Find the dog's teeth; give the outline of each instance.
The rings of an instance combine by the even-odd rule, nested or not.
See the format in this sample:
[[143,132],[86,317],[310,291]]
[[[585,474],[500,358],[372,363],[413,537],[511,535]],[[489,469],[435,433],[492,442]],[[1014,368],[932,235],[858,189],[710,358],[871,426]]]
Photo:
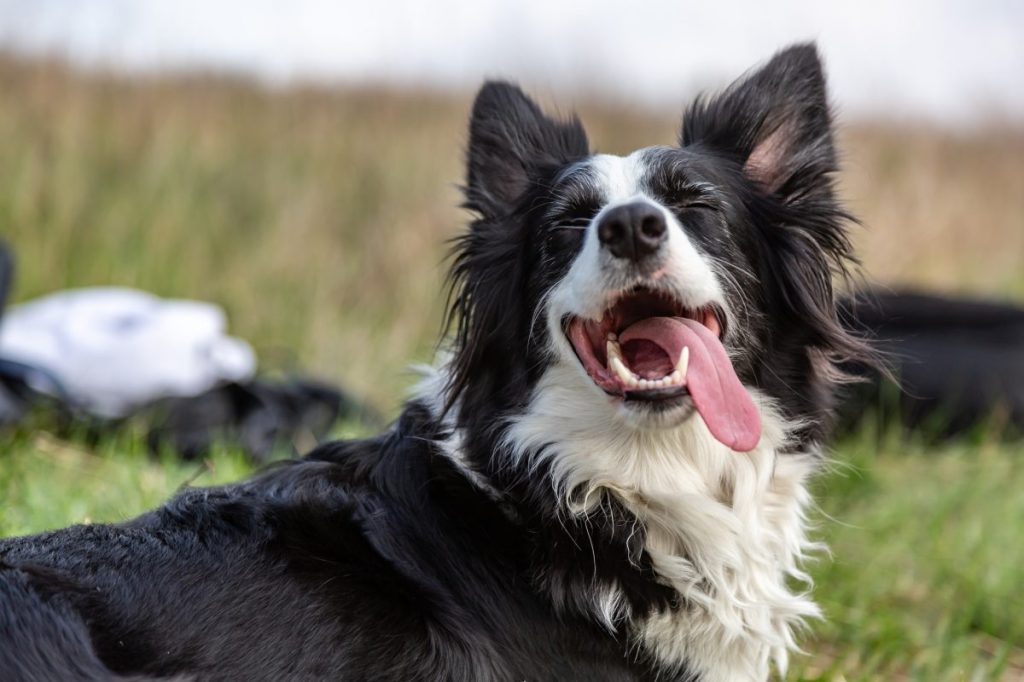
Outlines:
[[638,382],[637,377],[624,364],[618,355],[609,352],[609,366],[621,381],[628,387],[635,386]]
[[626,365],[623,358],[620,346],[614,338],[615,334],[610,334],[606,346],[609,366],[627,388],[637,388],[641,386],[641,379],[630,370]]
[[685,378],[688,370],[689,352],[688,345],[683,348],[678,362],[673,373],[674,374],[678,373],[680,380]]
[[640,379],[638,383],[639,383],[639,387],[643,390],[647,390],[652,388],[652,381],[645,379]]
[[620,359],[622,359],[621,349],[618,343],[610,335],[606,345],[606,349],[609,359],[613,357]]

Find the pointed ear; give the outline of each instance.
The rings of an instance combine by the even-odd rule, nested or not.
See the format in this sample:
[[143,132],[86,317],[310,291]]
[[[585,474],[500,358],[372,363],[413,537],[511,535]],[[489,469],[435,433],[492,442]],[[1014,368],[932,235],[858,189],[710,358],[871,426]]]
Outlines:
[[789,47],[775,55],[766,65],[737,81],[716,97],[697,100],[688,110],[684,118],[681,139],[682,146],[701,145],[728,156],[740,163],[746,176],[766,191],[788,200],[832,190],[829,175],[836,167],[831,117],[827,99],[825,79],[816,47],[812,43]]
[[585,156],[589,153],[586,135],[579,121],[575,117],[565,122],[553,120],[545,116],[537,105],[517,87],[507,82],[486,82],[477,95],[471,116],[467,159],[466,206],[490,218],[499,217],[510,212],[534,179],[553,168]]

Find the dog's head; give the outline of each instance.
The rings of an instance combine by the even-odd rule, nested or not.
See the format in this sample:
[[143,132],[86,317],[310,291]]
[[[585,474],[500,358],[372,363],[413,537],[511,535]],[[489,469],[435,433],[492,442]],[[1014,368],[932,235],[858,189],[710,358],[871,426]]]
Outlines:
[[650,146],[623,157],[592,153],[579,120],[552,120],[513,84],[486,83],[475,100],[470,127],[465,205],[478,215],[469,232],[458,241],[453,272],[453,315],[458,321],[449,393],[463,420],[488,420],[523,408],[545,373],[558,371],[562,383],[628,429],[668,429],[700,415],[716,439],[737,450],[753,449],[760,436],[759,412],[750,390],[772,398],[790,421],[804,425],[796,436],[803,440],[819,439],[828,410],[835,364],[863,350],[837,321],[831,280],[851,259],[844,214],[835,199],[831,175],[837,169],[831,121],[820,61],[814,46],[796,46],[783,52],[715,97],[695,101],[685,114],[678,146]]

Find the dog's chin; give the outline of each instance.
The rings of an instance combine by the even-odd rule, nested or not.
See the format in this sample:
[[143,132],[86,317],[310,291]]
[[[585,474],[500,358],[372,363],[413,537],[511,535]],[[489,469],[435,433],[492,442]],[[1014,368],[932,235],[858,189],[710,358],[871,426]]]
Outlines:
[[[623,394],[610,394],[584,375],[581,379],[587,383],[586,392],[592,395],[595,400],[611,406],[614,419],[626,427],[638,430],[665,430],[678,427],[694,417],[697,411],[692,398],[685,387],[634,392],[627,391]],[[572,362],[577,362],[573,357]]]
[[696,415],[696,406],[686,388],[664,391],[664,396],[656,394],[661,392],[648,391],[642,396],[632,395],[628,392],[623,396],[608,396],[616,403],[618,416],[629,427],[639,430],[665,430],[675,428],[680,426]]

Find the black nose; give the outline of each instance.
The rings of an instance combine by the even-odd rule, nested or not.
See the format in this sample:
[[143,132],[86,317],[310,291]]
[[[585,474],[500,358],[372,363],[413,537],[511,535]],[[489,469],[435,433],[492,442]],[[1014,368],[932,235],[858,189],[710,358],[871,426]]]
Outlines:
[[619,206],[608,211],[601,219],[597,229],[600,242],[616,257],[638,262],[655,253],[667,237],[667,226],[661,209],[649,203],[640,201]]

